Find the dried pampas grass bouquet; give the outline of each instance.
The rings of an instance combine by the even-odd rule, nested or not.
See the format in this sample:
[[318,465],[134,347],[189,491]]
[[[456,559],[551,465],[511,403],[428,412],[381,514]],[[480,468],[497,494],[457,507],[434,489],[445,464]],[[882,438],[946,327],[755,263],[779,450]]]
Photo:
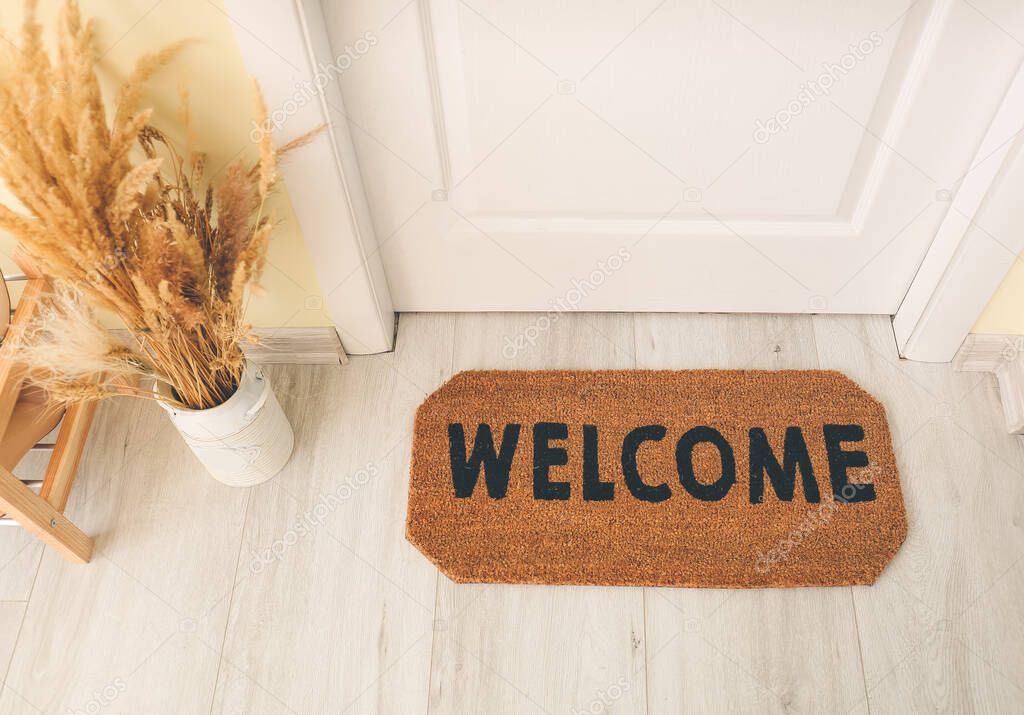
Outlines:
[[[277,177],[277,156],[309,139],[312,133],[275,152],[265,132],[257,161],[232,163],[216,183],[204,176],[204,155],[190,146],[180,153],[151,122],[152,109],[138,107],[145,82],[182,49],[182,42],[141,58],[120,88],[110,114],[105,107],[95,69],[91,24],[83,22],[76,3],[68,0],[61,13],[54,56],[45,48],[33,1],[28,3],[18,45],[0,43],[6,76],[0,88],[0,176],[22,207],[0,206],[0,227],[11,232],[56,288],[18,347],[18,357],[31,367],[31,378],[57,401],[89,400],[130,394],[160,400],[173,407],[202,411],[224,403],[237,389],[245,364],[240,344],[251,336],[243,317],[246,297],[261,279],[272,222],[263,209]],[[126,328],[131,339],[121,342],[97,320],[98,311],[115,315]],[[266,127],[266,108],[256,87],[256,121]],[[181,118],[189,138],[187,95],[183,90]],[[139,378],[152,378],[161,389],[152,391]]]

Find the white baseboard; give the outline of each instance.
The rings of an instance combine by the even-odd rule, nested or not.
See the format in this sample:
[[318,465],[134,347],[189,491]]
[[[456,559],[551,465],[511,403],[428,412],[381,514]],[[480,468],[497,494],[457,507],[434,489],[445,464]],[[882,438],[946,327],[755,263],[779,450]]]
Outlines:
[[1012,434],[1024,434],[1024,336],[1017,336],[982,334],[970,334],[964,342],[953,361],[954,368],[960,371],[980,371],[991,372],[996,375],[1008,431]]
[[304,364],[343,364],[347,362],[347,357],[335,327],[321,327],[299,328],[285,327],[258,329],[254,331],[261,342],[243,346],[246,356],[254,362],[266,364],[271,363]]
[[[244,344],[243,350],[247,358],[256,363],[265,364],[346,364],[348,359],[335,328],[328,326],[323,327],[293,327],[261,328],[253,330],[260,342],[256,344]],[[126,340],[128,336],[127,330],[112,330]]]

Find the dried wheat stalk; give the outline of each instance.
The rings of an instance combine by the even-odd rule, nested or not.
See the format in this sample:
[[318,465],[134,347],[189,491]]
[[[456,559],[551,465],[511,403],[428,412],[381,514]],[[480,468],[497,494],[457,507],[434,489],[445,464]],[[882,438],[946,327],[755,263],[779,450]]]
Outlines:
[[[0,175],[27,213],[0,204],[0,227],[10,231],[58,286],[40,320],[17,348],[19,357],[31,366],[33,379],[60,402],[128,394],[166,400],[197,410],[220,404],[235,391],[243,365],[241,342],[251,338],[243,317],[246,294],[260,281],[272,222],[262,209],[277,177],[275,151],[266,132],[256,162],[231,164],[215,186],[204,179],[204,155],[194,150],[194,135],[188,124],[187,96],[183,91],[181,116],[190,139],[186,157],[180,156],[151,121],[151,109],[138,107],[144,82],[182,48],[182,42],[141,58],[119,91],[112,118],[106,114],[95,70],[91,23],[83,23],[76,2],[67,0],[60,15],[55,58],[45,48],[33,1],[28,0],[18,48],[0,42],[0,55],[9,75],[0,87]],[[134,336],[130,344],[119,344],[97,321],[96,310],[115,313]],[[170,398],[138,387],[139,377],[152,378],[170,387]],[[267,111],[257,89],[256,120],[264,125]]]

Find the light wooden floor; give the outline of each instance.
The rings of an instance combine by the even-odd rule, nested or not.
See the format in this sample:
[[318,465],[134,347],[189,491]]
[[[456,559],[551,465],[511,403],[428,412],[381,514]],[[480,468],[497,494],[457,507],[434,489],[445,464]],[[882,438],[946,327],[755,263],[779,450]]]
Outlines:
[[[418,713],[935,712],[1024,712],[1024,443],[1004,434],[994,382],[987,374],[956,374],[947,366],[899,362],[887,319],[855,317],[579,314],[557,316],[550,324],[534,315],[403,315],[395,354],[355,358],[345,367],[277,367],[271,376],[296,429],[297,451],[284,474],[250,492],[229,490],[206,478],[161,413],[152,405],[125,401],[103,406],[68,510],[98,540],[94,564],[72,567],[12,529],[0,530],[0,713]],[[911,520],[909,538],[893,564],[873,588],[742,591],[454,585],[403,539],[412,416],[421,399],[455,371],[468,368],[618,368],[631,367],[836,368],[846,372],[886,403]],[[509,359],[518,335],[524,348]]]

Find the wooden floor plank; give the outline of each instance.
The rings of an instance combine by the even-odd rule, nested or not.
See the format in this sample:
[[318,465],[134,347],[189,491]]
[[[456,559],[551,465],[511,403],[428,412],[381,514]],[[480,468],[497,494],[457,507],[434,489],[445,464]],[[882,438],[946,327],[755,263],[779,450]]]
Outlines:
[[[282,475],[250,493],[223,488],[206,476],[157,408],[128,400],[103,406],[98,413],[67,514],[97,540],[97,559],[84,569],[45,554],[18,529],[0,529],[0,602],[0,628],[0,666],[10,623],[24,619],[0,702],[0,715],[87,710],[104,691],[115,695],[101,712],[261,713],[547,712],[810,711],[899,712],[936,710],[1014,712],[1024,709],[1018,674],[1024,671],[1024,529],[1024,440],[1004,435],[996,388],[988,376],[898,360],[888,319],[845,316],[605,315],[424,315],[402,315],[395,354],[353,358],[347,366],[277,366],[268,371],[297,432],[297,454]],[[453,584],[403,539],[413,411],[455,368],[617,368],[634,366],[657,368],[837,368],[880,397],[887,408],[911,524],[907,543],[875,587],[745,591],[525,587]]]
[[[28,600],[44,548],[40,541],[17,525],[0,527],[0,601]],[[42,480],[47,466],[49,453],[39,452],[29,452],[18,465],[18,476],[23,479]]]
[[[646,713],[642,589],[629,589],[457,584],[442,576],[438,584],[437,614],[439,621],[434,637],[429,712],[444,713],[610,712]],[[532,314],[460,315],[456,324],[454,370],[491,368],[522,369],[632,367],[633,322],[630,315],[556,315],[554,320]]]
[[[865,696],[849,589],[822,589],[738,591],[647,589],[647,632],[658,636],[648,640],[648,687],[652,711],[670,711],[682,703],[697,711],[820,712],[847,711]],[[637,367],[668,369],[713,368],[748,369],[813,369],[819,367],[812,323],[808,316],[650,315],[637,316]]]
[[14,650],[26,607],[26,603],[13,601],[0,601],[0,690],[4,689],[3,685]]
[[44,546],[33,536],[16,525],[0,527],[0,600],[27,600],[31,591],[31,586],[38,568]]
[[287,712],[414,713],[426,710],[437,571],[403,537],[413,414],[419,403],[451,373],[452,321],[451,316],[404,316],[395,354],[353,357],[347,366],[271,369],[291,405],[298,447],[286,472],[253,492],[226,639],[214,713]]
[[125,400],[101,406],[66,510],[69,517],[97,539],[94,560],[89,566],[73,566],[49,550],[43,555],[7,683],[21,698],[4,695],[0,703],[2,713],[31,706],[47,712],[83,711],[99,692],[117,690],[115,712],[151,712],[156,702],[167,712],[208,712],[214,689],[226,611],[239,546],[246,493],[224,487],[207,476],[156,404]]
[[1024,633],[1024,613],[1018,589],[1015,601],[1007,600],[1007,589],[1021,585],[1020,559],[1024,551],[1024,531],[1019,527],[1024,499],[1024,465],[1019,458],[1019,442],[1000,428],[997,395],[983,375],[953,372],[949,365],[932,365],[899,360],[892,341],[891,327],[884,317],[818,316],[813,320],[822,366],[843,370],[882,401],[888,412],[908,513],[908,540],[877,584],[853,589],[871,712],[1003,712],[1020,710],[1023,692],[1014,683],[1024,664],[1011,635]]

